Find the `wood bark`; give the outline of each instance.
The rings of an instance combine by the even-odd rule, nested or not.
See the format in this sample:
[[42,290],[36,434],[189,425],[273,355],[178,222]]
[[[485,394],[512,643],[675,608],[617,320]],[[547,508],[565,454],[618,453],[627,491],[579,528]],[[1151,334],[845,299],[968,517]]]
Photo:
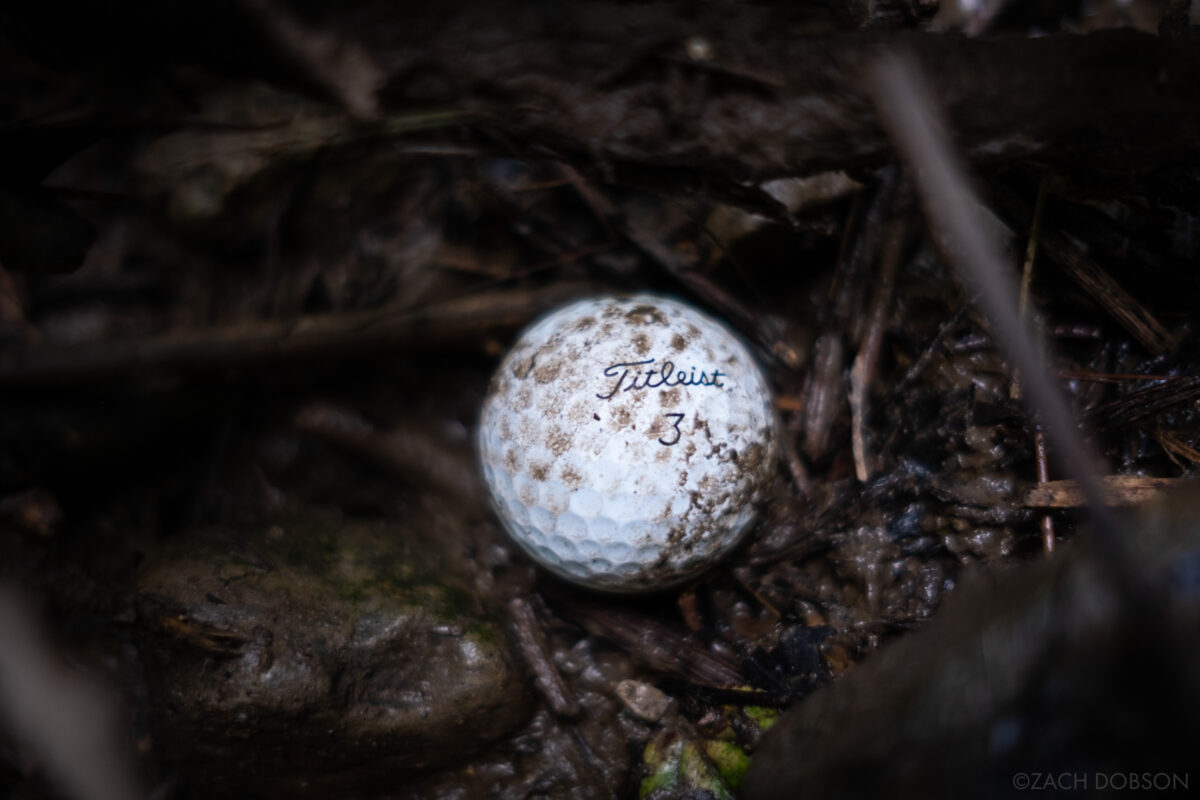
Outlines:
[[399,29],[381,24],[357,34],[391,76],[383,97],[392,109],[418,104],[448,104],[477,113],[482,125],[501,138],[589,156],[602,164],[632,162],[657,167],[686,167],[743,179],[876,167],[895,158],[863,88],[862,71],[883,52],[903,49],[914,55],[946,109],[958,145],[971,159],[997,160],[1052,158],[1123,170],[1151,167],[1196,145],[1200,132],[1200,39],[1195,30],[1168,41],[1130,30],[1027,38],[969,39],[959,35],[919,32],[813,33],[783,10],[742,5],[704,4],[686,16],[677,5],[631,6],[595,3],[548,11],[542,6],[500,10],[484,4]]

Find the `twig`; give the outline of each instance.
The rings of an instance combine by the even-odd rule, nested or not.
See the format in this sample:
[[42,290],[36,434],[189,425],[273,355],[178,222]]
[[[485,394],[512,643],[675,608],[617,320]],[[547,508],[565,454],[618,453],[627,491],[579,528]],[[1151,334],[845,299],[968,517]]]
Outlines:
[[645,220],[635,217],[627,220],[624,232],[628,239],[688,289],[716,308],[739,329],[758,345],[762,353],[789,367],[798,367],[798,363],[789,360],[790,348],[779,346],[787,337],[784,328],[777,318],[764,315],[753,310],[720,285],[696,269],[695,259],[680,255],[662,236],[662,232]]
[[[1046,180],[1039,181],[1037,197],[1034,208],[1030,231],[1027,242],[1020,287],[1018,306],[1018,313],[1023,317],[1028,318],[1028,305],[1034,264],[1045,204],[1046,192]],[[1019,385],[1014,380],[1014,386]]]
[[476,344],[484,334],[514,331],[540,312],[567,299],[589,293],[588,284],[557,284],[542,290],[508,290],[461,298],[417,309],[369,311],[313,316],[294,322],[264,321],[202,331],[70,347],[52,345],[27,347],[0,353],[0,386],[30,385],[96,379],[145,370],[169,368],[232,368],[299,360],[327,359],[392,350],[415,350]]
[[1152,312],[1132,296],[1113,278],[1064,235],[1056,231],[1044,230],[1041,235],[1041,241],[1053,260],[1107,312],[1151,353],[1160,354],[1173,349],[1175,345],[1174,338]]
[[694,640],[648,617],[621,610],[610,603],[602,603],[549,590],[547,597],[551,604],[579,623],[591,634],[610,640],[648,667],[675,675],[698,685],[726,689],[745,684],[745,679],[736,665],[698,645]]
[[1182,380],[1184,376],[1156,374],[1096,372],[1081,370],[1057,369],[1054,374],[1057,378],[1077,381],[1119,384],[1132,381],[1161,381],[1172,382]]
[[895,280],[906,239],[906,218],[896,217],[886,225],[877,286],[867,318],[867,326],[851,371],[850,380],[851,384],[850,401],[852,420],[852,445],[858,481],[865,483],[872,477],[866,451],[865,422],[867,411],[869,385],[874,376],[881,348],[888,313],[890,309]]
[[[1040,231],[1042,226],[1046,195],[1046,181],[1043,177],[1039,184],[1030,230],[1027,242],[1019,294],[1018,313],[1025,320],[1030,319],[1029,300],[1033,271]],[[1044,430],[1040,424],[1035,423],[1034,440],[1036,475],[1039,485],[1049,482],[1049,468]],[[1049,514],[1042,514],[1040,522],[1043,549],[1044,553],[1052,553],[1055,547],[1055,538],[1053,520]],[[1020,399],[1020,383],[1019,372],[1014,370],[1010,396],[1014,399]]]
[[[1100,483],[1105,505],[1117,507],[1129,507],[1139,505],[1157,497],[1189,479],[1147,477],[1131,475],[1114,475],[1101,478]],[[1024,506],[1032,508],[1079,508],[1086,503],[1083,491],[1074,480],[1045,481],[1029,488],[1020,502]]]
[[1091,427],[1102,429],[1124,426],[1193,401],[1200,398],[1200,376],[1187,376],[1149,386],[1094,408],[1084,417],[1084,423]]
[[1200,451],[1196,447],[1181,440],[1178,434],[1173,431],[1156,431],[1154,437],[1163,448],[1171,459],[1182,469],[1187,467],[1178,460],[1182,458],[1194,464],[1200,464]]
[[260,23],[270,38],[301,72],[331,94],[351,115],[360,119],[372,119],[378,116],[379,110],[376,94],[386,82],[386,73],[361,46],[323,30],[307,26],[285,6],[269,0],[240,0],[242,7]]
[[1103,493],[1094,472],[1097,461],[1077,429],[1067,405],[1043,364],[1032,336],[1016,311],[1014,288],[1006,277],[1008,271],[978,218],[976,199],[967,182],[965,171],[949,144],[949,139],[929,90],[912,61],[893,54],[874,63],[869,71],[868,86],[882,118],[908,166],[921,195],[928,219],[964,280],[974,288],[999,341],[1003,343],[1014,367],[1022,372],[1027,403],[1035,414],[1040,415],[1062,471],[1073,476],[1083,491],[1092,520],[1098,559],[1126,607],[1146,626],[1158,624],[1163,604],[1156,591],[1134,567],[1111,515],[1105,509]]
[[416,426],[403,426],[381,430],[350,408],[331,403],[314,402],[301,407],[292,418],[297,429],[371,459],[386,468],[407,476],[418,476],[428,485],[432,486],[461,503],[468,503],[481,496],[477,473],[469,448],[458,446],[439,438],[430,430]]
[[831,301],[822,321],[822,331],[814,346],[802,417],[802,451],[811,460],[817,460],[827,452],[834,420],[842,406],[844,393],[845,338],[855,336],[854,325],[861,317],[858,311],[864,303],[867,291],[865,276],[876,257],[883,233],[884,221],[890,214],[899,174],[893,167],[881,171],[857,200],[846,227],[830,294]]
[[902,397],[933,360],[949,333],[962,322],[969,312],[969,306],[963,304],[951,316],[942,322],[938,329],[930,339],[915,362],[911,365],[902,378],[890,394],[891,399]]
[[781,425],[781,434],[782,456],[786,464],[793,483],[802,498],[809,496],[811,489],[808,472],[801,458],[796,445],[796,438],[792,431],[785,425]]
[[979,291],[980,303],[1008,353],[1013,367],[1021,371],[1031,413],[1040,416],[1061,470],[1075,479],[1092,524],[1090,553],[1128,621],[1138,649],[1177,696],[1184,720],[1192,719],[1200,702],[1193,679],[1195,654],[1181,645],[1161,586],[1151,583],[1131,555],[1131,549],[1106,506],[1107,496],[1094,472],[1097,462],[1080,433],[1050,373],[1042,366],[1032,337],[1016,311],[1004,264],[993,243],[989,242],[976,213],[976,201],[939,118],[934,102],[911,62],[894,55],[877,62],[869,73],[869,85],[882,117],[913,174],[932,227],[940,230],[949,254],[965,280]]
[[115,700],[91,680],[61,665],[38,627],[26,602],[5,586],[0,586],[0,718],[17,739],[26,741],[45,764],[49,777],[65,795],[82,800],[132,800],[140,796],[132,756],[120,748]]
[[549,654],[549,647],[542,624],[530,603],[521,598],[513,598],[508,605],[510,626],[520,650],[534,675],[535,684],[553,712],[560,717],[574,718],[579,715],[580,707],[570,695]]
[[1144,238],[1132,235],[1111,216],[1088,206],[1064,202],[1050,203],[1050,216],[1070,237],[1087,243],[1091,252],[1104,253],[1107,258],[1124,266],[1127,274],[1134,272],[1140,275],[1164,276],[1194,289],[1200,284],[1200,276],[1196,275],[1190,264],[1181,263],[1165,256],[1151,247]]
[[[1034,441],[1036,472],[1037,483],[1044,486],[1049,483],[1049,467],[1046,449],[1046,439],[1044,431],[1040,426],[1034,431]],[[1042,514],[1040,522],[1043,550],[1046,554],[1053,552],[1055,548],[1055,535],[1053,521],[1049,514]]]
[[[1151,353],[1158,354],[1174,349],[1175,343],[1172,336],[1153,313],[1132,296],[1108,273],[1061,231],[1042,225],[1036,234],[1040,244],[1055,263],[1082,288],[1115,320],[1120,324]],[[1016,195],[1006,189],[998,188],[993,195],[1004,217],[1010,222],[1027,217],[1028,209]]]
[[615,242],[618,238],[611,221],[614,211],[613,206],[605,196],[573,167],[565,162],[559,162],[557,166],[566,180],[574,189],[581,199],[591,211],[593,216],[605,233],[606,241]]
[[820,458],[826,451],[833,421],[841,404],[844,357],[844,350],[840,332],[830,330],[822,333],[815,343],[805,391],[801,421],[802,451],[811,461]]

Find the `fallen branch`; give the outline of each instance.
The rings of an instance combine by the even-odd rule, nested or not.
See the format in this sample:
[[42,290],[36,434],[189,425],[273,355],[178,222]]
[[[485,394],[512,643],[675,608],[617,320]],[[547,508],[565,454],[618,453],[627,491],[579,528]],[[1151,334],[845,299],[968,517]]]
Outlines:
[[298,321],[263,321],[221,328],[75,346],[51,345],[27,347],[0,353],[0,385],[29,385],[98,378],[154,368],[230,368],[315,358],[347,357],[384,351],[477,345],[485,334],[510,333],[525,324],[536,314],[567,299],[589,292],[586,285],[565,283],[537,291],[523,290],[494,291],[413,309],[393,310],[387,309],[306,317]]
[[742,4],[648,5],[593,3],[556,7],[481,3],[456,7],[453,13],[353,33],[391,74],[385,102],[396,108],[447,104],[480,115],[503,138],[575,153],[600,164],[631,162],[654,166],[683,166],[740,178],[806,174],[832,168],[873,168],[896,158],[863,88],[862,69],[886,48],[907,50],[932,83],[931,90],[946,108],[959,150],[972,159],[1007,160],[1049,156],[1127,171],[1157,163],[1200,144],[1200,33],[1194,30],[1171,42],[1129,30],[1109,30],[1085,36],[1008,37],[976,41],[948,34],[808,34],[800,11]]

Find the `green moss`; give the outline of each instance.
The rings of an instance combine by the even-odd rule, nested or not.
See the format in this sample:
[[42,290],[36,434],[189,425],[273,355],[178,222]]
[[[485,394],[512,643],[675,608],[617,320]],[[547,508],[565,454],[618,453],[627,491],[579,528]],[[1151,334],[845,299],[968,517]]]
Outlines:
[[740,787],[749,764],[749,758],[745,751],[735,742],[725,740],[709,739],[701,741],[701,746],[723,782],[733,791],[737,791]]
[[370,602],[420,607],[439,619],[449,621],[474,615],[474,603],[470,592],[442,569],[435,558],[411,546],[399,530],[381,523],[350,521],[316,515],[285,522],[280,525],[283,535],[271,536],[269,527],[252,534],[254,548],[272,563],[294,574],[287,584],[296,586],[296,577],[305,578],[315,591],[323,588],[353,611],[359,611]]
[[663,768],[667,762],[664,754],[657,739],[652,739],[646,746],[643,752],[643,765],[649,769],[649,773],[642,781],[639,788],[639,798],[643,798],[656,789],[673,790],[677,784],[677,776],[675,771]]
[[760,706],[745,706],[743,710],[758,726],[761,731],[766,731],[776,722],[779,716],[779,710],[775,708]]
[[709,791],[716,800],[733,800],[733,796],[728,786],[701,749],[695,742],[674,736],[665,736],[651,741],[644,750],[643,761],[648,773],[641,783],[639,789],[639,798],[648,798],[653,794],[656,800],[665,800],[682,797],[700,791]]
[[332,513],[311,513],[248,528],[213,529],[173,541],[163,548],[161,562],[181,561],[231,587],[244,582],[270,594],[288,596],[296,608],[310,608],[319,614],[353,618],[376,611],[413,617],[412,608],[437,621],[462,627],[481,644],[493,645],[499,641],[493,624],[479,616],[476,599],[463,581],[445,568],[435,549],[412,544],[406,529],[376,521],[348,520]]
[[[648,775],[641,783],[639,797],[648,798],[653,794],[654,800],[669,800],[699,790],[707,790],[718,798],[731,797],[742,785],[750,760],[732,725],[725,725],[721,730],[697,743],[674,736],[661,736],[650,742],[645,749],[643,760]],[[752,722],[765,731],[777,720],[777,709],[760,706],[723,706],[726,720],[738,717]]]

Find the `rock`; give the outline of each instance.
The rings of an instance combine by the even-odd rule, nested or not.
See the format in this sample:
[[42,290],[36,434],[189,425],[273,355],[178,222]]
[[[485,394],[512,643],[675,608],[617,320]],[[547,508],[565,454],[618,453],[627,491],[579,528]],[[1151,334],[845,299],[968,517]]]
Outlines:
[[616,694],[627,709],[636,716],[647,722],[657,722],[667,710],[670,700],[668,696],[656,687],[640,681],[627,679],[619,682],[616,687]]
[[147,560],[137,580],[140,648],[151,692],[151,718],[155,747],[208,792],[231,795],[252,791],[268,796],[367,794],[396,788],[396,780],[419,771],[456,762],[518,726],[526,717],[529,704],[524,680],[500,628],[477,612],[475,599],[429,543],[438,541],[434,528],[325,518],[298,520],[246,530],[202,530],[187,534]]

